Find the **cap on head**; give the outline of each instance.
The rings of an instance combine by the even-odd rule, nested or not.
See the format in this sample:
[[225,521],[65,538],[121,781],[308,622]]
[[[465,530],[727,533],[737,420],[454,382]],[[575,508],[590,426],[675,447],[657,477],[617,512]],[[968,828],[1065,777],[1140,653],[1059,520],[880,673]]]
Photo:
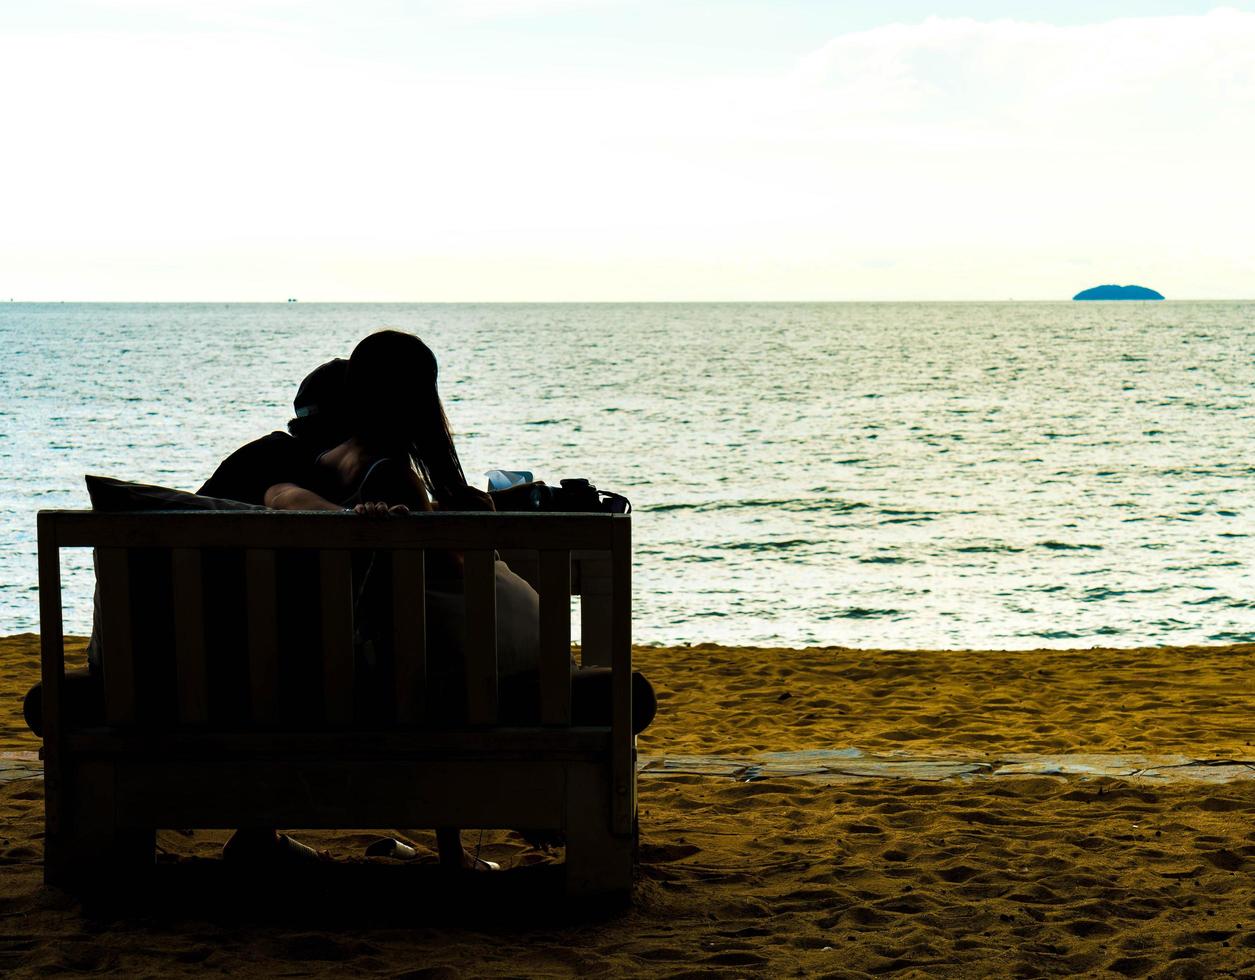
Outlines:
[[295,417],[288,422],[289,433],[320,448],[330,448],[347,438],[349,430],[346,395],[348,361],[336,358],[319,366],[302,380],[293,402]]
[[303,379],[294,398],[293,407],[297,418],[335,414],[343,410],[349,361],[336,358],[321,365]]

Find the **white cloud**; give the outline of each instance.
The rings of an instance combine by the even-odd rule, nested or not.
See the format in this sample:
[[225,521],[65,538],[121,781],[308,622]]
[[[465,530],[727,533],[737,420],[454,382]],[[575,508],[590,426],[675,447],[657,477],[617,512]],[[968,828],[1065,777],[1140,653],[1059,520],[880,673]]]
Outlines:
[[1077,27],[935,18],[846,35],[820,46],[784,76],[619,81],[534,71],[498,78],[433,76],[419,64],[358,62],[284,32],[0,39],[5,151],[0,157],[5,219],[0,229],[0,293],[64,295],[112,281],[123,296],[266,296],[269,289],[316,298],[820,298],[1066,295],[1077,288],[1078,260],[1100,278],[1144,279],[1172,294],[1250,295],[1248,230],[1255,221],[1255,197],[1247,190],[1255,147],[1255,15],[1223,9],[1204,16],[1131,19]]
[[824,89],[838,106],[855,117],[872,111],[882,118],[933,119],[964,128],[995,127],[1012,132],[1045,124],[1105,125],[1106,130],[1166,118],[1179,122],[1182,112],[1208,123],[1230,106],[1250,108],[1255,94],[1255,14],[1222,8],[1203,16],[1124,19],[1100,24],[1064,27],[1041,23],[932,19],[917,25],[895,25],[837,38],[804,59],[795,75],[802,84]]

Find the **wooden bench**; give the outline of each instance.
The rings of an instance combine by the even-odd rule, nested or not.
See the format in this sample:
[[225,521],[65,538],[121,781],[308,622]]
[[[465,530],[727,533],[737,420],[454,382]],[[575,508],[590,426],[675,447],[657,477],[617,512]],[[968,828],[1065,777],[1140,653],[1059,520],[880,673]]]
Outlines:
[[[566,836],[566,890],[571,895],[627,892],[631,883],[636,811],[631,665],[630,518],[625,515],[555,514],[426,514],[376,520],[348,514],[151,512],[138,515],[45,510],[38,519],[46,809],[45,880],[65,883],[153,861],[156,828],[352,828],[437,827],[554,829]],[[540,595],[540,701],[538,723],[511,727],[499,723],[494,552],[514,556]],[[105,720],[102,726],[80,727],[62,715],[63,640],[60,553],[65,548],[96,548]],[[426,553],[435,550],[463,553],[466,610],[464,710],[455,726],[433,724],[426,709],[429,657],[425,614]],[[317,566],[305,612],[319,624],[320,647],[309,655],[323,701],[317,723],[293,730],[282,723],[279,705],[281,626],[276,568],[293,552]],[[222,725],[209,709],[207,628],[218,615],[206,575],[212,555],[241,554],[245,603],[237,642],[247,656],[248,717]],[[354,555],[368,552],[390,565],[393,603],[383,630],[392,641],[390,709],[364,723],[354,717],[361,671],[354,636]],[[603,583],[583,625],[613,670],[610,724],[600,727],[573,727],[570,670],[573,554]],[[147,722],[140,706],[143,668],[133,655],[139,630],[154,617],[171,623],[173,701],[160,725]],[[141,595],[135,569],[139,559],[170,571],[162,595]]]

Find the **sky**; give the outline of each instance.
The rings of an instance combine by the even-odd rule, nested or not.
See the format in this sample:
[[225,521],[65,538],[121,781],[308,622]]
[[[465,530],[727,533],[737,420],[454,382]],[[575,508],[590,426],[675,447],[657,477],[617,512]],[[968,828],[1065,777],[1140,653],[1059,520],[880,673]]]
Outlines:
[[4,0],[0,15],[0,300],[649,301],[1063,299],[1098,282],[1141,283],[1178,298],[1255,298],[1255,2],[968,2],[758,0],[249,0]]

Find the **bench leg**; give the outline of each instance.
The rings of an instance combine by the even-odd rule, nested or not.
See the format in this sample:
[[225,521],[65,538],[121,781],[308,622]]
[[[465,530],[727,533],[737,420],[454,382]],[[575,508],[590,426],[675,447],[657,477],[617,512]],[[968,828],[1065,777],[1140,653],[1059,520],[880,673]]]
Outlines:
[[45,837],[45,883],[57,886],[87,885],[91,884],[126,887],[135,871],[155,863],[155,830],[118,827],[115,819],[113,789],[114,783],[113,767],[106,763],[83,763],[65,767],[59,780],[58,799],[52,809],[57,813],[56,826],[47,826]]
[[567,780],[566,863],[566,892],[569,897],[602,896],[626,896],[631,891],[635,851],[635,834],[618,836],[611,831],[611,803],[609,781],[604,769],[594,765],[569,767]]
[[460,870],[463,866],[463,848],[460,830],[456,828],[445,828],[436,829],[437,847],[440,865],[447,870]]

